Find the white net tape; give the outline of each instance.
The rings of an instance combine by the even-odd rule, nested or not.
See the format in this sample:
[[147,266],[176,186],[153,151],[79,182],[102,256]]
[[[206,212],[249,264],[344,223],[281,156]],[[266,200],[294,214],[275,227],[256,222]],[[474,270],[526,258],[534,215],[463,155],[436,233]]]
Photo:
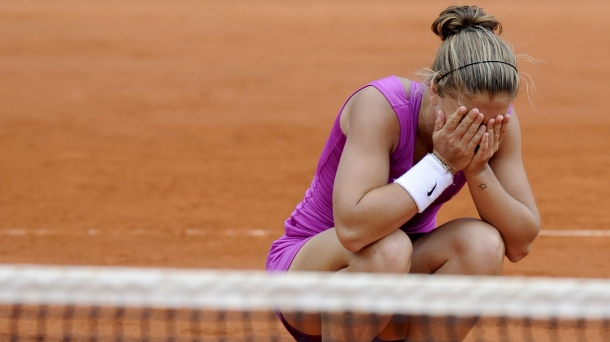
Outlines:
[[0,304],[32,304],[136,307],[232,310],[272,310],[280,306],[285,310],[309,312],[342,312],[347,311],[442,316],[487,316],[544,319],[552,317],[568,319],[606,319],[610,317],[610,280],[542,278],[448,276],[357,274],[302,273],[286,275],[270,274],[260,271],[188,270],[181,269],[98,267],[60,267],[17,265],[0,266]]

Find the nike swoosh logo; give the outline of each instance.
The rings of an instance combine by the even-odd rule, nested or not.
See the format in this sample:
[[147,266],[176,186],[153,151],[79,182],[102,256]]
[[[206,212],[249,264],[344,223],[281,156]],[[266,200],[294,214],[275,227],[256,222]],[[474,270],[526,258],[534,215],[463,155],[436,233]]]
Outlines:
[[437,185],[436,181],[435,184],[433,188],[428,192],[427,191],[427,195],[429,198],[434,191],[437,186]]

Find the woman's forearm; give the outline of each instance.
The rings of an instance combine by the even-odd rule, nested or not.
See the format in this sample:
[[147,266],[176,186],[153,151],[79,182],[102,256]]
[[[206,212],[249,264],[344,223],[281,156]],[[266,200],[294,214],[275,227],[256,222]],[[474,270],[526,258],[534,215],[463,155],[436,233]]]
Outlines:
[[520,260],[528,254],[532,243],[538,234],[540,227],[538,216],[524,204],[520,202],[512,196],[504,189],[491,168],[488,165],[483,171],[474,175],[466,175],[467,182],[474,202],[478,212],[482,220],[496,227],[502,236],[505,244],[506,257],[512,262],[516,262]]
[[418,209],[414,201],[405,190],[396,184],[389,184],[366,193],[354,206],[334,206],[335,226],[339,239],[346,249],[355,252],[372,243],[392,233],[417,213]]

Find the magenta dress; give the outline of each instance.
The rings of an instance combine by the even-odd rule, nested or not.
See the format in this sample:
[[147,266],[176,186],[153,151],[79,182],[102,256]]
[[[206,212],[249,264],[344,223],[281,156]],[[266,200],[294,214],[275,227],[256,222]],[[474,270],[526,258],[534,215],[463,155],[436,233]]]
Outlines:
[[[333,207],[332,198],[334,182],[339,162],[346,140],[340,126],[340,117],[344,104],[336,118],[329,137],[325,145],[318,163],[315,175],[310,187],[306,192],[304,198],[285,222],[285,234],[273,243],[267,258],[266,267],[268,271],[286,272],[300,248],[313,236],[335,226],[333,216]],[[417,131],[419,110],[423,94],[423,89],[421,84],[412,81],[408,94],[400,80],[395,75],[368,84],[355,92],[350,97],[365,87],[372,86],[378,89],[386,98],[396,113],[400,126],[400,136],[397,148],[391,155],[388,183],[392,182],[410,169],[413,165],[414,148]],[[465,183],[465,177],[461,171],[455,175],[453,184],[446,189],[424,212],[417,214],[400,228],[408,234],[429,232],[436,228],[436,217],[441,205],[449,200],[458,193]]]

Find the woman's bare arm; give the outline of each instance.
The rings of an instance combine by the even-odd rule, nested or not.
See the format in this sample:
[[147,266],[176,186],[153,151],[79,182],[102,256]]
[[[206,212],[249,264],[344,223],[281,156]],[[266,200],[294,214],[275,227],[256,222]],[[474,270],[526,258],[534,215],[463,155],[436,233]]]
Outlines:
[[392,108],[383,95],[375,87],[368,87],[355,94],[342,114],[342,127],[347,138],[338,168],[334,186],[333,203],[335,226],[339,240],[346,249],[355,252],[393,232],[417,213],[417,208],[414,201],[400,185],[388,183],[391,153],[398,143],[399,129],[399,122]]
[[465,172],[466,177],[472,197],[481,219],[496,227],[502,236],[505,243],[505,253],[510,262],[517,262],[529,253],[533,240],[537,237],[540,227],[540,218],[530,186],[523,165],[521,153],[521,135],[517,116],[513,113],[511,117],[500,147],[486,166],[477,172]]

